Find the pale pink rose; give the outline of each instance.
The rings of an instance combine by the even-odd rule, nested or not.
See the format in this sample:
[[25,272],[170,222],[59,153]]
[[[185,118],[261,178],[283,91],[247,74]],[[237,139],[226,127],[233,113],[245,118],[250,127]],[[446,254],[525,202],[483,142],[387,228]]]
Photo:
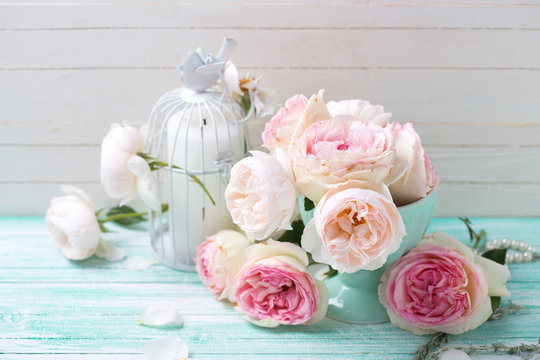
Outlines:
[[279,230],[283,229],[287,230],[291,229],[291,222],[296,214],[296,191],[292,183],[278,161],[271,156],[259,151],[251,151],[253,156],[242,159],[233,166],[229,183],[225,191],[226,204],[234,223],[247,233],[253,234],[254,238],[258,240],[267,238]]
[[404,224],[397,208],[392,200],[385,184],[361,183],[354,181],[350,181],[330,189],[316,206],[313,219],[309,221],[305,228],[301,241],[302,248],[311,253],[315,261],[327,264],[341,272],[353,273],[360,270],[374,270],[384,266],[388,256],[399,249],[403,237],[406,233]]
[[393,114],[384,112],[384,107],[380,105],[373,105],[367,101],[358,99],[353,100],[329,101],[326,105],[331,116],[334,117],[340,115],[348,115],[353,117],[358,120],[366,122],[373,122],[381,126],[386,126],[392,115]]
[[510,296],[504,284],[510,276],[509,268],[475,254],[472,250],[457,240],[442,232],[436,232],[427,236],[414,248],[392,265],[382,276],[378,291],[381,303],[385,306],[393,324],[403,329],[408,330],[420,335],[441,332],[452,334],[460,334],[478,327],[488,319],[492,313],[490,296]]
[[246,250],[251,243],[242,233],[230,230],[223,230],[212,236],[207,237],[205,241],[197,247],[196,268],[199,276],[204,285],[220,300],[227,299],[234,302],[234,294],[231,290],[233,280],[239,268],[245,260],[245,256]]
[[288,147],[295,129],[300,118],[306,107],[308,100],[302,93],[298,95],[294,95],[285,102],[285,107],[279,109],[277,113],[266,123],[265,128],[262,134],[263,146],[272,151],[280,147]]
[[400,123],[395,123],[391,126],[396,152],[396,160],[407,164],[407,168],[401,177],[389,186],[389,188],[395,203],[399,206],[406,205],[416,201],[428,195],[439,183],[439,178],[436,174],[429,158],[425,153],[420,137],[414,129],[412,123],[406,123],[403,127]]
[[312,324],[322,320],[326,314],[328,299],[326,287],[321,281],[314,279],[307,269],[309,261],[306,252],[292,243],[284,243],[271,240],[254,245],[249,248],[246,262],[237,273],[235,280],[235,295],[238,309],[246,314],[248,320],[260,326],[273,327],[283,324],[287,325]]
[[88,194],[76,187],[63,185],[62,192],[66,195],[53,198],[46,214],[46,222],[49,228],[51,234],[62,254],[67,258],[73,260],[82,260],[88,258],[93,255],[100,240],[101,231],[94,212],[92,201]]
[[156,181],[146,160],[136,154],[144,151],[144,139],[143,134],[148,130],[144,129],[139,130],[126,124],[113,123],[107,135],[103,139],[101,147],[101,166],[100,170],[101,182],[104,187],[107,194],[111,198],[120,200],[120,205],[125,205],[140,196],[144,203],[156,210],[160,208],[160,204],[156,197]]
[[291,144],[291,157],[293,172],[298,190],[305,196],[316,202],[321,198],[331,186],[351,180],[359,180],[380,183],[391,183],[391,171],[394,166],[394,156],[395,150],[392,136],[389,130],[374,123],[361,122],[350,116],[341,115],[332,119],[315,122],[304,131],[303,135]]

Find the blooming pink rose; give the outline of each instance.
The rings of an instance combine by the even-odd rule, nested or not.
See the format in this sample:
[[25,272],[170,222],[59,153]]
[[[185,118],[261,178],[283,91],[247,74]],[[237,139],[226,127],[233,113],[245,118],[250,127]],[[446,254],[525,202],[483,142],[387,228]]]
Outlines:
[[277,113],[266,123],[265,128],[262,134],[263,146],[272,151],[277,148],[282,147],[288,147],[295,129],[300,118],[306,107],[308,100],[304,95],[300,94],[298,95],[294,95],[285,102],[285,107],[279,109]]
[[235,279],[235,295],[239,310],[245,313],[248,319],[259,326],[272,327],[280,325],[312,324],[321,320],[325,317],[328,299],[326,287],[322,282],[317,280],[307,271],[308,262],[307,253],[294,244],[267,240],[266,242],[253,245],[249,248],[246,262],[238,272]]
[[490,296],[510,296],[504,284],[510,275],[507,267],[475,254],[472,250],[457,240],[442,232],[437,232],[427,236],[414,248],[392,265],[382,276],[378,291],[380,300],[385,307],[393,324],[403,329],[408,330],[420,335],[441,332],[452,334],[460,334],[478,327],[492,315]]
[[326,105],[331,116],[348,115],[353,117],[358,120],[366,122],[373,122],[381,126],[386,126],[392,115],[393,114],[384,112],[384,107],[380,105],[373,105],[367,101],[358,99],[353,100],[329,101]]
[[306,129],[302,136],[291,144],[291,158],[293,171],[298,190],[316,203],[332,185],[341,183],[351,180],[361,180],[377,183],[390,182],[391,171],[394,165],[394,147],[392,135],[389,130],[374,123],[361,122],[350,116],[341,115],[332,119],[315,122]]
[[374,270],[383,266],[390,254],[398,250],[405,232],[405,227],[398,210],[392,200],[385,184],[362,183],[350,181],[339,185],[329,190],[316,206],[313,219],[308,222],[301,240],[302,248],[311,253],[315,261],[329,265],[338,271],[351,273],[361,270]]
[[406,205],[416,201],[428,195],[435,187],[439,182],[439,178],[435,172],[428,156],[426,155],[419,136],[414,129],[412,123],[406,123],[403,127],[400,123],[395,123],[391,126],[396,152],[396,160],[401,161],[407,164],[407,168],[401,177],[389,186],[389,188],[395,203],[399,206]]
[[258,151],[251,151],[253,156],[242,159],[233,166],[229,183],[225,191],[226,204],[234,223],[238,225],[242,230],[253,235],[258,240],[268,238],[277,231],[283,229],[291,229],[291,222],[296,214],[296,191],[291,181],[277,160],[268,154]]
[[242,234],[231,230],[222,230],[216,234],[207,238],[197,249],[196,268],[200,278],[204,285],[220,300],[227,298],[233,302],[235,294],[230,291],[234,277],[238,269],[245,260],[245,252],[251,242]]

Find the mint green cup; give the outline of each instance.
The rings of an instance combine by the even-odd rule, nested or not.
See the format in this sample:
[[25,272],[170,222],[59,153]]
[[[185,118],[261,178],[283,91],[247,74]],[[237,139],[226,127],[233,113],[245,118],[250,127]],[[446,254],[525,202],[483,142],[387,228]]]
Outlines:
[[[434,189],[428,196],[409,205],[398,207],[400,213],[406,228],[407,235],[403,239],[400,248],[389,256],[387,261],[383,267],[373,271],[363,270],[353,273],[339,273],[335,276],[325,281],[329,294],[329,300],[327,316],[340,321],[362,324],[375,324],[389,321],[386,310],[379,302],[377,290],[381,277],[385,270],[406,252],[418,244],[425,232],[432,218],[437,196],[437,189]],[[299,198],[302,219],[306,224],[313,216],[313,211],[304,211],[304,197]]]

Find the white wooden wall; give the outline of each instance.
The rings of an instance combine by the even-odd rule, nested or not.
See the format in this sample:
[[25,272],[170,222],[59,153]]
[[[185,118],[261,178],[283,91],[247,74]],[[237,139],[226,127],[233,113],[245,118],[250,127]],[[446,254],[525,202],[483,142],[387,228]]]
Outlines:
[[[242,70],[264,75],[263,85],[276,91],[280,101],[299,91],[309,95],[324,86],[328,99],[363,98],[385,106],[397,120],[414,122],[442,179],[437,215],[540,216],[540,1],[525,0],[447,0],[425,1],[375,0],[305,1],[301,0],[233,1],[84,1],[0,0],[0,214],[43,214],[51,197],[59,193],[59,183],[71,183],[90,191],[99,206],[107,202],[99,182],[99,144],[111,123],[125,120],[137,125],[145,122],[150,109],[161,93],[179,86],[179,73],[175,68],[186,52],[200,45],[215,54],[224,36],[235,38],[240,43],[232,58]],[[260,144],[261,121],[251,124],[254,143]]]

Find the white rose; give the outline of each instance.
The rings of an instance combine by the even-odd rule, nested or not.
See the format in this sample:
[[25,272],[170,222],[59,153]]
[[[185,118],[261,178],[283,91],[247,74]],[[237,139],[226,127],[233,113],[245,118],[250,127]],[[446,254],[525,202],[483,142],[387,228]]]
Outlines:
[[103,139],[101,147],[101,181],[108,196],[114,199],[120,199],[120,205],[124,205],[132,201],[139,195],[146,204],[154,209],[159,209],[160,205],[155,196],[155,179],[146,161],[136,154],[144,151],[144,140],[143,136],[139,130],[131,126],[115,123],[111,127],[108,133]]
[[428,195],[435,187],[439,182],[439,178],[436,174],[429,158],[425,153],[420,137],[414,129],[412,123],[406,123],[403,127],[400,123],[395,123],[390,126],[394,141],[396,152],[396,161],[407,164],[405,173],[396,181],[389,186],[394,202],[399,206],[406,205],[416,201]]
[[348,115],[353,117],[358,120],[366,122],[373,122],[381,126],[387,125],[392,115],[393,114],[384,112],[384,107],[380,105],[373,105],[367,101],[358,99],[353,100],[333,101],[329,101],[326,105],[331,116],[334,117],[340,115]]
[[100,239],[100,228],[93,209],[92,201],[88,194],[81,190],[72,186],[67,186],[63,185],[62,192],[66,195],[53,198],[46,214],[46,222],[52,236],[63,255],[67,258],[73,260],[83,260],[93,255]]
[[242,159],[233,166],[230,180],[225,192],[225,198],[227,206],[233,220],[243,231],[253,234],[254,238],[258,240],[267,238],[280,229],[291,229],[291,222],[296,212],[296,190],[278,161],[271,156],[259,151],[251,151],[253,156]]

